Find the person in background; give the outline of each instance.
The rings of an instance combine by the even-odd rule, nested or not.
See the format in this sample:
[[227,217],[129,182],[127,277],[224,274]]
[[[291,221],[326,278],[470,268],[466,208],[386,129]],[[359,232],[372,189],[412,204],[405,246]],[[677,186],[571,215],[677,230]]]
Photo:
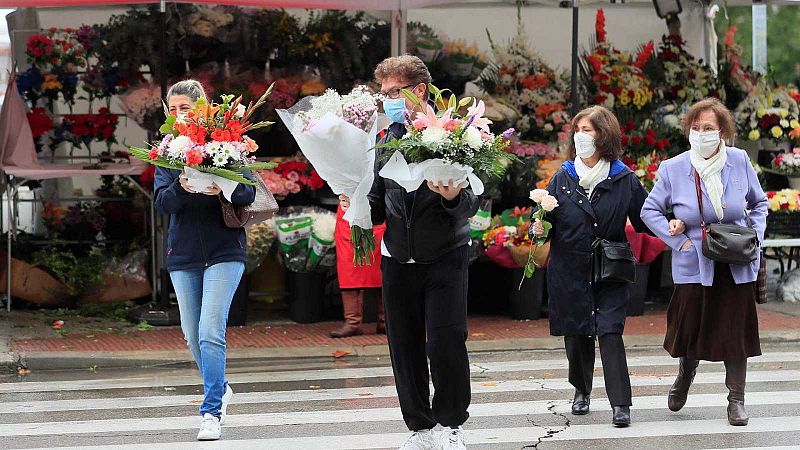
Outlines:
[[[338,208],[336,226],[334,234],[337,264],[337,273],[344,311],[344,324],[339,328],[330,332],[330,337],[339,338],[364,334],[362,329],[364,298],[369,289],[375,290],[375,299],[377,303],[377,317],[376,334],[386,334],[381,289],[382,284],[380,267],[381,257],[379,247],[372,254],[372,265],[364,266],[354,266],[354,249],[350,237],[350,224],[342,218],[349,205],[349,201],[343,200]],[[384,236],[385,225],[378,225],[373,228],[375,242],[380,242]]]
[[[183,334],[203,379],[204,399],[199,409],[202,418],[197,440],[215,440],[221,437],[220,425],[225,421],[227,406],[234,393],[225,378],[226,356],[226,324],[231,303],[245,268],[247,242],[244,229],[230,229],[224,223],[220,201],[221,190],[215,185],[205,192],[197,192],[192,189],[182,171],[157,167],[155,174],[154,202],[157,212],[170,215],[166,263],[177,297]],[[201,84],[194,80],[186,80],[175,84],[168,90],[167,101],[170,114],[179,117],[188,113],[198,99],[206,97]],[[232,194],[232,203],[244,206],[251,204],[255,198],[255,187],[240,183]],[[253,179],[249,171],[244,171],[243,176]]]
[[[726,385],[729,391],[727,414],[730,425],[747,425],[748,419],[744,406],[747,358],[761,355],[756,304],[759,258],[747,265],[724,264],[710,260],[703,255],[701,217],[697,193],[699,183],[703,200],[703,215],[705,223],[717,222],[753,227],[763,243],[768,207],[768,202],[746,152],[731,146],[737,129],[730,112],[718,99],[701,100],[691,107],[684,118],[684,130],[690,142],[690,150],[663,162],[658,169],[659,177],[641,212],[642,218],[651,230],[672,248],[672,274],[675,286],[667,314],[667,330],[663,346],[671,356],[679,359],[678,375],[668,395],[668,408],[677,412],[684,406],[700,360],[723,361],[726,369]],[[670,210],[675,218],[669,219]]]
[[[547,186],[547,192],[558,200],[558,206],[547,216],[554,226],[548,236],[551,243],[547,275],[551,335],[563,336],[569,365],[569,381],[576,388],[571,414],[584,415],[589,413],[595,358],[595,339],[599,342],[606,392],[613,411],[612,424],[619,427],[630,426],[631,386],[622,334],[624,329],[628,300],[628,283],[603,281],[595,283],[592,279],[593,243],[597,238],[626,243],[625,229],[628,219],[639,233],[648,231],[639,216],[647,193],[636,175],[618,159],[622,154],[620,125],[613,113],[601,106],[593,106],[578,113],[572,120],[570,146],[571,160],[566,160]],[[532,239],[541,236],[544,231],[541,221],[537,219],[531,226]]]

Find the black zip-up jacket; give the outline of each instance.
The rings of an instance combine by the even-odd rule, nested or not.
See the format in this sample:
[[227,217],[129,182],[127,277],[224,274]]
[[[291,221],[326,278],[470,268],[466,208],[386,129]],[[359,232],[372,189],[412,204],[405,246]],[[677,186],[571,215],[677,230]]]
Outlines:
[[[170,215],[167,251],[167,270],[172,271],[202,269],[218,263],[237,261],[246,262],[246,237],[244,228],[235,229],[226,227],[223,219],[219,197],[200,194],[192,194],[184,190],[178,179],[182,171],[157,167],[155,173],[155,209],[161,213]],[[232,203],[239,205],[249,205],[255,200],[255,187],[239,184],[232,195]],[[252,180],[252,174],[248,171],[244,171],[243,175]]]
[[[391,180],[380,177],[379,172],[386,163],[393,150],[389,149],[377,149],[375,160],[375,179],[369,195],[373,224],[386,222],[386,229],[383,240],[392,257],[400,262],[405,263],[412,259],[417,263],[433,263],[447,253],[470,242],[469,218],[475,215],[479,206],[478,198],[469,187],[462,189],[458,197],[449,202],[440,195],[430,190],[425,182],[413,193],[407,193],[403,187]],[[403,124],[394,123],[387,130],[386,134],[379,140],[379,144],[401,137],[407,132]]]

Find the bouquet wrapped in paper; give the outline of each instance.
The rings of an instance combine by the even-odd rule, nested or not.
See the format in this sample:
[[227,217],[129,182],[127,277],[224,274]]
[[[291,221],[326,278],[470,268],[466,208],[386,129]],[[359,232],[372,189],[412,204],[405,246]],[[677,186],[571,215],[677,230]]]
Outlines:
[[[424,104],[411,92],[403,89],[403,94],[425,111],[407,115],[407,134],[400,139],[396,139],[380,146],[395,151],[379,173],[382,177],[393,180],[410,192],[415,191],[425,181],[448,186],[451,182],[455,186],[471,186],[476,196],[484,193],[484,185],[475,172],[491,177],[498,177],[502,175],[512,155],[504,151],[510,143],[509,139],[515,131],[511,128],[496,137],[490,130],[491,120],[485,117],[485,103],[468,97],[458,101],[453,94],[446,101],[441,90],[430,84],[429,89],[434,94],[436,110],[430,105]],[[459,115],[458,109],[470,105],[465,116]]]
[[304,155],[312,164],[321,178],[327,182],[335,194],[350,197],[350,205],[343,218],[351,225],[351,240],[355,249],[354,265],[371,265],[371,255],[375,247],[369,202],[367,196],[374,180],[374,149],[377,132],[377,105],[375,97],[363,86],[358,86],[348,94],[341,95],[330,89],[318,97],[305,97],[289,110],[277,110],[278,114],[294,137]]
[[269,126],[271,122],[250,123],[249,119],[256,110],[264,104],[271,91],[271,86],[255,104],[243,105],[241,97],[235,98],[231,95],[223,95],[221,104],[209,103],[203,98],[197,100],[192,110],[185,115],[176,116],[168,114],[166,121],[159,130],[164,136],[161,142],[153,144],[149,150],[140,148],[131,148],[130,153],[135,157],[153,165],[184,171],[192,189],[198,192],[207,191],[214,183],[218,186],[227,200],[231,201],[231,196],[238,183],[252,185],[256,183],[244,177],[239,171],[245,170],[268,169],[275,167],[274,163],[258,163],[251,155],[258,149],[258,145],[244,133],[252,130]]

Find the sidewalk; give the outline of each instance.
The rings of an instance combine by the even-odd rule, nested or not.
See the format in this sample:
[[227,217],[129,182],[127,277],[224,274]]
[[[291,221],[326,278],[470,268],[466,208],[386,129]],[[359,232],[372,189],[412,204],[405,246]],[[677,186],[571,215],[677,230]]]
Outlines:
[[[72,332],[65,335],[53,337],[8,338],[12,330],[14,317],[13,312],[10,321],[0,316],[0,356],[6,370],[16,370],[17,360],[31,370],[54,369],[84,369],[88,367],[127,367],[186,362],[191,360],[179,327],[155,328],[143,331],[130,327],[112,332]],[[227,338],[229,360],[345,356],[387,356],[386,336],[371,334],[341,339],[328,338],[328,332],[339,326],[340,322],[324,322],[313,324],[299,324],[280,322],[229,328]],[[549,336],[548,320],[517,321],[501,316],[471,316],[469,323],[469,334],[468,346],[471,351],[503,351],[563,348],[562,338]],[[800,304],[771,303],[759,307],[759,320],[762,342],[800,341]],[[628,318],[625,331],[626,347],[652,347],[661,345],[665,331],[666,313],[662,311],[651,311],[642,316]],[[372,334],[374,325],[366,324],[364,331]]]

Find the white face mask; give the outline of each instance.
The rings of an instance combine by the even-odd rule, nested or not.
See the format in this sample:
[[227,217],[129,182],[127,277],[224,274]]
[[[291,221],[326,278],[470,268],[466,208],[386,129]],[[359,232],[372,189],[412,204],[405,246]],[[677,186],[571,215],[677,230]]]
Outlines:
[[590,135],[586,133],[582,132],[578,132],[574,134],[574,140],[576,152],[576,157],[586,158],[590,157],[594,154],[596,150],[594,142],[594,138]]
[[689,135],[689,139],[691,151],[693,151],[705,159],[711,157],[720,145],[720,132],[717,130],[713,131],[701,132],[694,130],[690,130]]

